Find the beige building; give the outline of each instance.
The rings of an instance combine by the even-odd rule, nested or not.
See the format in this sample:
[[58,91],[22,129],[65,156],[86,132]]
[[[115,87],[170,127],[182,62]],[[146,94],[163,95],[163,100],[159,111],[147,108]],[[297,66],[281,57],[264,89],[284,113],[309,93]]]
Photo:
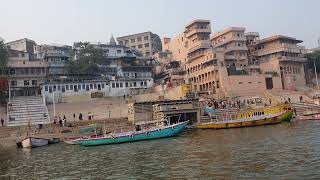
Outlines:
[[[219,32],[215,33],[210,37],[211,32],[210,21],[206,20],[195,20],[186,26],[183,33],[172,39],[168,38],[163,38],[163,49],[172,53],[172,58],[180,61],[186,72],[185,79],[185,83],[191,83],[193,92],[213,94],[228,96],[239,95],[252,95],[262,93],[268,89],[280,90],[283,89],[293,89],[290,87],[305,86],[303,64],[305,60],[303,56],[304,47],[297,46],[301,41],[291,38],[283,36],[276,36],[283,40],[274,40],[275,37],[259,40],[259,34],[255,32],[246,33],[244,27],[231,27]],[[271,46],[275,48],[264,48]]]
[[9,74],[9,78],[8,82],[10,86],[11,96],[33,96],[41,94],[40,84],[44,83],[47,79],[48,63],[44,60],[30,60],[27,52],[20,51],[14,50],[9,50],[9,59],[8,64]]
[[211,39],[212,46],[216,49],[218,49],[224,52],[224,57],[225,65],[227,66],[234,65],[237,67],[246,67],[248,64],[248,48],[246,44],[245,28],[239,27],[230,27],[221,32],[216,33],[212,35],[210,39]]
[[135,49],[139,51],[146,57],[150,57],[156,53],[161,51],[162,50],[161,41],[160,37],[156,34],[153,33],[149,31],[148,32],[140,33],[126,36],[120,37],[117,38],[118,44],[120,45],[124,45],[131,48]]
[[304,46],[297,45],[303,41],[294,38],[280,35],[272,36],[271,37],[260,40],[257,47],[257,52],[259,59],[260,67],[262,72],[272,74],[277,74],[281,77],[281,81],[283,89],[290,90],[295,90],[300,87],[304,87],[306,84],[304,69],[304,64],[306,60],[305,56],[306,50]]

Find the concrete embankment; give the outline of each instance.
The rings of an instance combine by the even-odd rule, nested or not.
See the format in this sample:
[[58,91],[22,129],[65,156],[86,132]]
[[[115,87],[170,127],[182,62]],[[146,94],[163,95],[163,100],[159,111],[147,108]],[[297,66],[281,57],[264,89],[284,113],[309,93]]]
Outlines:
[[67,124],[71,127],[60,127],[57,125],[51,124],[43,125],[43,128],[39,130],[35,125],[31,126],[29,130],[29,126],[9,127],[0,127],[0,146],[14,146],[17,140],[22,139],[26,137],[28,132],[30,136],[45,138],[58,138],[62,139],[70,137],[76,137],[80,136],[79,132],[79,128],[91,124],[99,124],[103,125],[105,132],[114,132],[129,131],[134,129],[134,126],[125,118],[120,118],[118,119],[106,119],[94,120],[88,121],[90,120],[78,121]]

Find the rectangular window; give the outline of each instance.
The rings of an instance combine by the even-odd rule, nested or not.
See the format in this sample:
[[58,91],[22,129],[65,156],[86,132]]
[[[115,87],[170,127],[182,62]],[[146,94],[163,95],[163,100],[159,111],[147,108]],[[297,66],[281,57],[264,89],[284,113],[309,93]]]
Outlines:
[[49,86],[49,93],[52,93],[52,86]]
[[90,89],[93,89],[93,84],[90,84]]
[[145,80],[144,85],[146,88],[147,86],[147,82]]
[[86,90],[89,91],[90,89],[88,83],[86,86]]
[[143,87],[143,82],[140,82],[140,87]]
[[78,90],[81,90],[81,84],[78,85]]
[[131,48],[135,49],[137,47],[135,46],[131,46]]
[[125,44],[128,44],[129,42],[129,40],[125,40]]
[[148,40],[149,38],[149,36],[144,36],[144,40]]
[[53,86],[53,90],[55,93],[56,89],[57,89],[55,85]]
[[32,85],[37,85],[37,80],[32,80]]
[[85,88],[85,84],[82,84],[82,90],[83,90],[87,89]]
[[27,79],[25,82],[24,80],[24,85],[27,86],[29,85],[29,81]]
[[145,43],[144,47],[145,46],[147,49],[149,47],[149,43]]
[[70,85],[70,90],[73,90],[73,85]]
[[139,37],[137,39],[138,42],[142,41],[142,39],[143,38]]
[[150,56],[150,52],[145,52],[145,56]]
[[101,85],[102,90],[103,88],[104,90],[104,86],[105,86],[103,82]]
[[141,44],[139,45],[138,46],[139,49],[143,47],[142,46]]
[[58,92],[59,91],[61,90],[60,85],[57,86],[57,87]]
[[122,50],[117,50],[117,53],[120,54],[122,53]]
[[135,39],[131,39],[131,43],[135,43]]
[[69,90],[69,85],[66,85],[66,90]]
[[112,88],[115,88],[115,83],[112,83]]
[[128,87],[128,82],[126,82],[125,85],[125,87]]
[[94,89],[97,89],[97,84],[94,84]]
[[65,92],[65,86],[63,85],[61,86],[62,92]]
[[123,83],[120,83],[120,87],[122,88],[123,87]]
[[116,83],[116,88],[119,88],[119,83]]
[[135,81],[133,86],[136,87],[137,87],[137,85]]
[[48,91],[48,86],[45,86],[45,91]]

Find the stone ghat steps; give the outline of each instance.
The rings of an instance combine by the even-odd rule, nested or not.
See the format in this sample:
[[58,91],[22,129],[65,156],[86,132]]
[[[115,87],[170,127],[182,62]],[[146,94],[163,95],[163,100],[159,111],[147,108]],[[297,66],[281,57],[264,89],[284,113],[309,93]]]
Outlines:
[[8,120],[6,124],[8,126],[21,126],[28,125],[30,120],[30,124],[46,124],[50,123],[48,110],[45,104],[43,104],[43,101],[41,97],[37,97],[33,96],[35,97],[13,97],[8,104]]
[[0,127],[0,138],[3,138],[11,136],[11,135],[14,130],[14,129],[7,127]]
[[291,104],[295,107],[297,114],[298,115],[302,115],[307,112],[309,111],[310,113],[310,111],[319,112],[320,114],[320,105],[313,104],[309,103],[295,103]]

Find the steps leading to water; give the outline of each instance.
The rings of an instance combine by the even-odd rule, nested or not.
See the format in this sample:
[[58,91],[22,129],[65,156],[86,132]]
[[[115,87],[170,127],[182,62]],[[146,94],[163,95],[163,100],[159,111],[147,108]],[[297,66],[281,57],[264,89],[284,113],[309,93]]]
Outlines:
[[46,124],[50,123],[50,120],[48,110],[41,97],[31,96],[28,96],[24,97],[13,97],[8,104],[8,110],[6,126],[19,126],[28,125],[29,122],[34,125],[37,124]]

